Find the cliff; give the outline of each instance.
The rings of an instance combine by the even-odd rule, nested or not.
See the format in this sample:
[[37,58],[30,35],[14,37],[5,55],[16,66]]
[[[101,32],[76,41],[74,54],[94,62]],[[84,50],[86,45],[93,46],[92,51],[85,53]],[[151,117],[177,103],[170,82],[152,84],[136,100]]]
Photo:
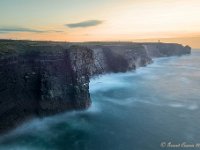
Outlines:
[[182,45],[173,43],[168,43],[170,44],[164,43],[143,43],[144,46],[147,52],[148,56],[153,57],[163,57],[176,56],[180,56],[184,54],[190,54],[191,52],[191,48],[188,46],[183,47]]
[[151,58],[148,55],[143,45],[137,44],[116,44],[112,45],[99,45],[87,46],[91,49],[92,49],[94,57],[94,65],[93,69],[94,69],[92,74],[99,74],[113,72],[125,72],[129,70],[136,69],[137,67],[144,66],[152,62]]
[[0,60],[0,132],[13,127],[24,121],[23,120],[37,116],[43,116],[53,114],[67,110],[87,108],[90,104],[89,89],[89,66],[93,63],[92,52],[90,49],[83,47],[75,46],[71,46],[70,49],[65,49],[58,45],[29,45],[8,43],[10,44],[3,47],[6,49],[1,49]]
[[125,72],[129,70],[136,69],[137,67],[144,66],[152,62],[152,57],[159,57],[189,54],[191,50],[190,47],[184,47],[178,44],[150,43],[102,43],[98,44],[84,43],[85,44],[76,43],[78,46],[71,46],[75,43],[41,42],[17,41],[1,40],[0,43],[0,133],[4,132],[16,126],[26,120],[33,117],[40,117],[57,113],[69,110],[80,109],[84,109],[90,106],[91,103],[89,91],[89,80],[91,76],[112,72]]

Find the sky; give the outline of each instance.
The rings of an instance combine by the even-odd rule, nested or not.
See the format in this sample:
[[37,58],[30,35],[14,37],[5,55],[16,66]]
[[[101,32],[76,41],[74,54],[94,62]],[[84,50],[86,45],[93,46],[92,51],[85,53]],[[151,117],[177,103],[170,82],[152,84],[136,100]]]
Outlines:
[[17,39],[40,40],[63,41],[70,41],[75,42],[80,41],[137,41],[141,42],[146,41],[156,41],[160,40],[164,42],[175,42],[191,46],[195,48],[200,48],[200,0],[0,0],[0,39]]

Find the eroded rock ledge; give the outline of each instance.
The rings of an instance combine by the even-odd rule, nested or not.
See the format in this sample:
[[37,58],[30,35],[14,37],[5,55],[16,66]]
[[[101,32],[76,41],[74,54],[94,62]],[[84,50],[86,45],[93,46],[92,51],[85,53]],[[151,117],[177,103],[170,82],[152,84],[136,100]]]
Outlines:
[[144,66],[152,62],[152,57],[178,56],[191,53],[191,48],[188,46],[185,47],[178,44],[152,43],[74,43],[44,42],[22,41],[0,40],[0,133],[7,131],[16,126],[28,118],[45,116],[69,110],[84,109],[90,106],[91,102],[89,91],[89,80],[91,76],[112,72],[124,72],[135,69],[138,67]]

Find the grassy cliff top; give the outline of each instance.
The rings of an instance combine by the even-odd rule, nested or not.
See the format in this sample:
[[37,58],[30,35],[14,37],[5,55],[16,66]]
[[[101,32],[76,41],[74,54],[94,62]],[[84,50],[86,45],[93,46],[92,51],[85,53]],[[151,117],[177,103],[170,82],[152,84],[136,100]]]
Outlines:
[[[103,42],[63,42],[45,41],[37,41],[19,40],[2,40],[4,39],[0,40],[0,55],[13,54],[13,53],[24,54],[22,53],[32,50],[30,51],[35,51],[48,52],[59,51],[68,48],[72,45],[89,46],[87,47],[100,46],[125,46],[123,45],[130,46],[135,48],[137,47],[141,47],[142,44],[159,44],[157,43],[143,43],[125,42],[113,41]],[[175,43],[167,43],[170,44],[177,44]],[[161,44],[165,44],[163,43],[158,43]]]
[[31,50],[32,51],[45,51],[43,52],[55,50],[61,50],[65,47],[68,47],[69,45],[69,43],[54,42],[42,41],[31,41],[13,40],[0,40],[0,55],[10,54],[17,53],[22,54],[26,52]]

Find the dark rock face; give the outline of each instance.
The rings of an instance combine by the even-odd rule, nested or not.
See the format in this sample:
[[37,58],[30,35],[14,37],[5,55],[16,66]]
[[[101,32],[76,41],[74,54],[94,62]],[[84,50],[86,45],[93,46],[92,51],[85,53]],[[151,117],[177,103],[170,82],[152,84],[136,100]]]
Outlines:
[[115,44],[117,45],[106,45],[90,46],[90,47],[93,51],[94,55],[95,67],[93,67],[93,74],[97,74],[97,75],[101,73],[116,72],[125,72],[129,70],[135,69],[138,67],[144,66],[152,62],[151,58],[148,56],[146,51],[143,45],[135,44],[126,45],[126,44],[119,45]]
[[148,55],[151,57],[163,57],[176,56],[180,56],[184,54],[190,54],[191,52],[191,48],[189,46],[185,46],[185,47],[179,44],[173,44],[175,43],[170,44],[164,43],[145,43],[143,44],[146,50]]
[[132,43],[126,44],[99,44],[101,45],[88,44],[87,47],[83,46],[72,46],[61,43],[52,43],[38,44],[38,42],[31,42],[0,41],[0,133],[16,126],[28,118],[45,116],[73,109],[84,109],[90,106],[91,103],[89,91],[89,78],[92,76],[112,72],[125,72],[129,70],[136,69],[137,67],[144,66],[152,62],[152,57],[160,57],[187,54],[191,53],[191,48],[176,44],[150,43],[136,44]]
[[70,49],[63,49],[59,46],[47,46],[33,47],[26,47],[29,51],[23,53],[17,52],[13,52],[7,55],[3,55],[0,60],[0,128],[0,132],[4,131],[17,125],[23,121],[23,120],[37,116],[44,116],[61,112],[67,110],[88,108],[90,104],[89,85],[89,70],[90,64],[93,64],[92,50],[84,47],[74,46],[70,47]]
[[93,62],[92,51],[88,48],[76,46],[73,46],[68,49],[61,52],[55,57],[55,54],[50,54],[50,56],[46,55],[42,57],[47,57],[47,59],[43,58],[41,62],[41,69],[40,74],[41,78],[40,83],[41,81],[41,98],[39,102],[40,106],[39,115],[52,114],[57,112],[61,112],[65,110],[76,109],[81,109],[89,107],[90,103],[90,96],[88,91],[89,89],[89,75],[90,77],[89,70],[90,66]]

